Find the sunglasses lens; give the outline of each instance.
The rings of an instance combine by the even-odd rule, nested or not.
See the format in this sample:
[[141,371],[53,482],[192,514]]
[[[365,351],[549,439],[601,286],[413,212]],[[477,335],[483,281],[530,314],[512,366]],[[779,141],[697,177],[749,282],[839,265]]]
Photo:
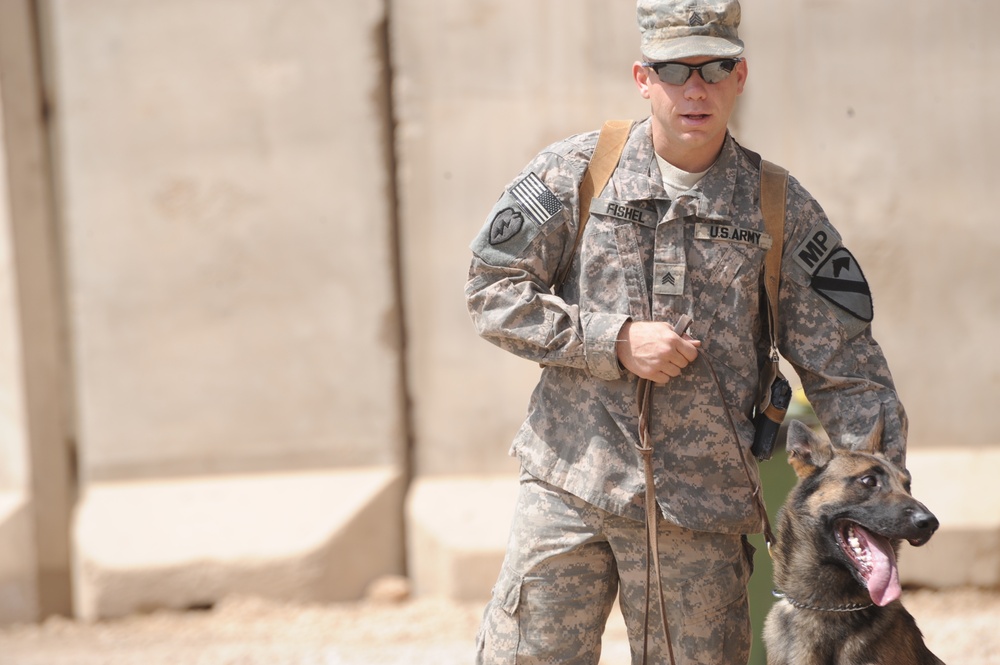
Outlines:
[[727,78],[732,72],[736,64],[736,60],[723,60],[709,63],[703,66],[700,72],[704,80],[708,83],[718,83]]
[[685,65],[678,63],[665,63],[657,65],[655,70],[661,81],[673,85],[681,85],[686,82],[691,73],[691,68]]

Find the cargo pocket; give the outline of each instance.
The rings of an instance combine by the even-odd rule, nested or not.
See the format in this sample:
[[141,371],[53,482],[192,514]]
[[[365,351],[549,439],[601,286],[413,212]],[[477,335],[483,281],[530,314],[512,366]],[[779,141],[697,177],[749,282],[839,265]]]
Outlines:
[[750,575],[750,566],[742,547],[737,559],[698,578],[685,582],[681,589],[681,611],[679,637],[679,647],[686,655],[688,663],[703,665],[720,665],[746,662],[749,657],[751,633],[747,594],[747,585]]
[[493,589],[491,601],[487,605],[477,641],[477,665],[507,665],[515,663],[520,641],[520,630],[518,615],[523,578],[505,565]]

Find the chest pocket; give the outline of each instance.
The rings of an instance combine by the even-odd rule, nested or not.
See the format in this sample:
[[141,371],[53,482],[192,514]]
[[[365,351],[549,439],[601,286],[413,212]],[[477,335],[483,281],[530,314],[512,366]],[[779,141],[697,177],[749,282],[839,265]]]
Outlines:
[[731,368],[744,376],[749,376],[756,372],[756,351],[754,342],[761,332],[760,311],[764,261],[771,240],[766,234],[722,225],[698,223],[689,227],[692,238],[688,245],[689,277],[696,322],[701,321],[701,330],[697,330]]
[[593,200],[581,250],[581,307],[589,311],[610,311],[627,314],[637,320],[650,319],[647,275],[652,268],[653,246],[657,216],[656,211],[634,203],[605,198]]

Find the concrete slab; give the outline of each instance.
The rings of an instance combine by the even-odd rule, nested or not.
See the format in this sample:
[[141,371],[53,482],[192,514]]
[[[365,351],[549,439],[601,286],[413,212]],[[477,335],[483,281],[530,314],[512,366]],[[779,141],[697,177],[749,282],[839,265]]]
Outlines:
[[403,484],[401,474],[391,467],[340,471],[91,484],[82,499],[74,527],[75,614],[84,620],[111,617],[157,608],[181,608],[210,605],[233,593],[307,602],[355,600],[363,595],[365,587],[379,576],[402,572],[401,512]]
[[0,625],[37,620],[39,611],[36,562],[30,509],[22,493],[16,492],[0,492]]
[[420,478],[414,482],[407,503],[407,527],[409,570],[415,593],[419,595],[439,595],[461,601],[487,600],[502,563],[518,488],[517,475],[466,475]]
[[929,543],[920,549],[905,545],[901,557],[900,573],[904,583],[941,588],[946,587],[971,586],[994,588],[1000,585],[1000,486],[996,482],[996,472],[1000,465],[1000,450],[957,448],[911,451],[907,455],[907,465],[913,477],[913,493],[940,519],[941,527]]

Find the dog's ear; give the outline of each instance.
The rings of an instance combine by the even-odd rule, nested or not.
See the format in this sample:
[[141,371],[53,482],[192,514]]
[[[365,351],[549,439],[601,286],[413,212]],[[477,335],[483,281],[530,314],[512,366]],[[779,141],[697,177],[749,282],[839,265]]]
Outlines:
[[799,420],[792,420],[788,426],[786,447],[790,464],[799,478],[805,478],[812,475],[829,463],[833,456],[832,444],[825,438],[817,434]]
[[876,422],[863,443],[860,444],[857,449],[873,455],[882,455],[884,450],[883,445],[883,440],[885,420],[885,406],[882,405]]

